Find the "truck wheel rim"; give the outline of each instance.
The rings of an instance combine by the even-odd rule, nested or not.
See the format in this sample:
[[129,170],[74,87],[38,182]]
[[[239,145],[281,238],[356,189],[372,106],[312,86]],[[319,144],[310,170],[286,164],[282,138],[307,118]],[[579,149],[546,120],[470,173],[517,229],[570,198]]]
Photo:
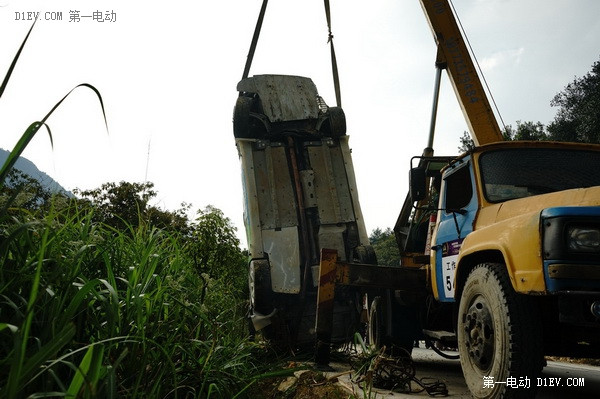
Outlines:
[[478,368],[483,371],[487,370],[491,367],[494,355],[494,351],[495,341],[493,325],[493,318],[485,299],[481,296],[477,296],[472,303],[467,312],[464,327],[467,351],[469,356]]

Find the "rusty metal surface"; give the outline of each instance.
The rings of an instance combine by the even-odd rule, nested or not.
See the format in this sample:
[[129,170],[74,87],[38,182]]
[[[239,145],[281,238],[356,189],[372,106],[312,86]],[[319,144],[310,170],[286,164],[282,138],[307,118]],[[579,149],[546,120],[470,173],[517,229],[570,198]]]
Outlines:
[[320,266],[319,287],[317,297],[316,334],[317,338],[315,360],[318,365],[327,365],[329,362],[329,354],[333,323],[333,314],[336,277],[337,251],[326,249],[322,249]]
[[400,267],[386,267],[360,264],[338,263],[336,273],[336,280],[338,284],[349,286],[377,288],[388,288],[397,290],[417,292],[424,292],[426,288],[426,273],[424,269]]
[[307,147],[309,158],[311,165],[315,171],[314,178],[314,185],[319,211],[320,224],[335,224],[345,222],[352,222],[355,220],[351,194],[346,173],[346,170],[339,146],[329,146],[327,142],[323,142],[321,146],[311,146]]
[[343,162],[347,179],[348,187],[353,208],[353,214],[357,227],[359,243],[366,245],[369,243],[369,239],[360,204],[356,180],[349,142],[349,136],[343,136],[338,138],[341,155],[341,159]]
[[329,354],[333,325],[333,314],[336,286],[346,286],[377,289],[390,289],[421,294],[426,292],[426,273],[424,269],[396,267],[386,267],[362,264],[340,262],[338,258],[338,251],[330,249],[322,249],[321,253],[317,299],[316,333],[317,337],[315,360],[319,365],[327,365],[329,361]]
[[308,284],[311,253],[311,247],[309,243],[309,232],[305,210],[305,206],[302,191],[302,184],[300,176],[299,164],[297,157],[297,145],[295,139],[291,136],[287,138],[290,161],[292,171],[293,183],[295,188],[296,200],[298,205],[299,215],[299,224],[300,236],[302,240],[303,265],[302,292],[302,300],[304,300]]
[[261,228],[264,229],[276,229],[298,225],[297,210],[297,206],[294,193],[293,183],[290,179],[288,163],[285,147],[274,143],[270,143],[261,148],[257,149],[253,151],[254,163],[253,167],[254,171],[257,197],[259,207]]
[[263,112],[268,117],[271,122],[278,122],[309,119],[314,119],[318,118],[319,108],[317,101],[318,93],[316,87],[310,78],[297,76],[279,75],[257,75],[241,80],[237,86],[237,90],[241,92],[254,93],[258,94],[263,105]]
[[319,226],[318,235],[318,239],[319,247],[323,248],[327,248],[334,249],[338,250],[338,259],[341,261],[347,261],[346,253],[345,248],[345,240],[346,226],[342,224],[343,225],[323,225]]

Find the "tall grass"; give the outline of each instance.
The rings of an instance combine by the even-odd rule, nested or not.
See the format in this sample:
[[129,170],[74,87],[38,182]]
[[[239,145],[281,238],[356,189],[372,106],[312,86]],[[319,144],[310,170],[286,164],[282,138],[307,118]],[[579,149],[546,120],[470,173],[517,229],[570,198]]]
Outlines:
[[[28,213],[16,214],[1,224],[0,262],[0,397],[40,397],[47,395],[74,397],[205,397],[230,398],[244,388],[261,371],[255,360],[256,346],[246,338],[244,301],[227,282],[198,274],[179,237],[145,225],[126,231],[118,231],[108,226],[92,222],[92,210],[82,212],[69,207],[60,210],[54,208],[41,220]],[[206,295],[202,295],[201,288],[206,284]]]
[[[214,275],[200,275],[182,237],[143,223],[118,229],[96,221],[93,207],[80,207],[77,202],[58,198],[42,213],[15,207],[15,195],[4,199],[0,211],[0,398],[70,397],[75,398],[227,398],[241,396],[251,383],[264,374],[256,362],[255,345],[246,338],[244,300],[238,295],[239,287]],[[53,139],[46,121],[74,89],[53,106],[48,114],[27,128],[0,170],[0,190],[13,165],[39,129],[45,126]],[[22,50],[33,29],[33,24],[11,64],[0,88],[2,96]],[[102,98],[94,86],[84,83],[75,87],[83,86],[95,91],[104,112]]]

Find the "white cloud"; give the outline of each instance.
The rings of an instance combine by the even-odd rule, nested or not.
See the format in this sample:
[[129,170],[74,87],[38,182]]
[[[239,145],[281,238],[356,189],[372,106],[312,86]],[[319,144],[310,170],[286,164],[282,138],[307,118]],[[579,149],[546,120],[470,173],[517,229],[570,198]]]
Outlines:
[[521,60],[521,56],[524,54],[525,48],[521,47],[517,49],[504,50],[494,53],[487,57],[484,57],[480,62],[481,68],[485,71],[489,71],[494,69],[497,67],[511,66],[520,64]]

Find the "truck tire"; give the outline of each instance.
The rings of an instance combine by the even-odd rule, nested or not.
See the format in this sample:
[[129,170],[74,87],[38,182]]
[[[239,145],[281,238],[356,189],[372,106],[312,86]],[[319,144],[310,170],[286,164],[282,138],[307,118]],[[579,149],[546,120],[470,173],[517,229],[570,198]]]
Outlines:
[[368,331],[368,344],[371,349],[380,349],[382,345],[383,337],[385,333],[384,322],[383,306],[381,303],[382,299],[379,295],[373,299],[369,308]]
[[468,388],[475,398],[529,398],[535,396],[536,380],[543,366],[542,338],[538,311],[530,297],[517,294],[513,289],[505,265],[497,263],[484,263],[475,267],[468,276],[460,299],[457,330],[461,365]]
[[416,337],[416,333],[418,320],[413,308],[395,303],[391,297],[389,291],[382,296],[378,296],[373,299],[369,309],[368,338],[368,343],[371,349],[381,350],[385,345],[386,353],[396,356],[403,357],[410,357]]

